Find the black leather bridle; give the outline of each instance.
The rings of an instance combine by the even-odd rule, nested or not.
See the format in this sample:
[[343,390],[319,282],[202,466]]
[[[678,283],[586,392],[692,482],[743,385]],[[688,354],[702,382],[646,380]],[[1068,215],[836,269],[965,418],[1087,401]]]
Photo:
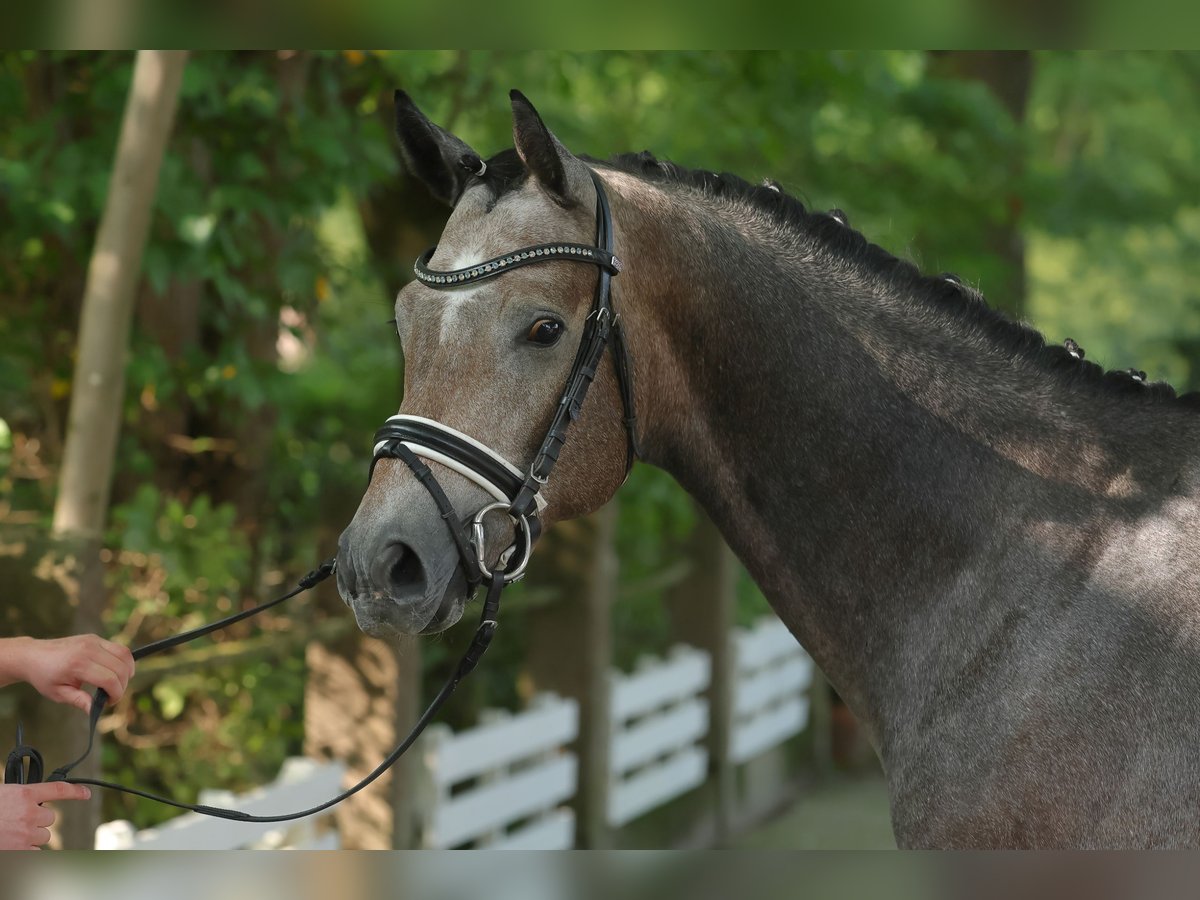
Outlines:
[[[567,260],[597,265],[600,275],[571,372],[540,448],[525,473],[480,441],[435,421],[410,415],[393,415],[376,434],[370,473],[381,458],[401,459],[431,495],[454,540],[472,594],[481,583],[488,586],[475,635],[456,668],[409,733],[375,769],[355,785],[322,804],[290,814],[252,815],[238,810],[184,802],[109,781],[69,775],[91,752],[98,720],[109,696],[100,688],[94,693],[87,746],[79,758],[55,770],[46,780],[88,785],[130,794],[208,816],[243,822],[280,823],[317,814],[356,794],[388,771],[417,739],[461,681],[475,668],[495,634],[501,590],[523,576],[539,531],[544,498],[540,495],[557,461],[571,422],[577,419],[610,338],[627,435],[626,475],[638,454],[631,365],[623,331],[612,304],[611,280],[622,268],[614,253],[611,213],[601,179],[589,169],[596,191],[596,246],[559,242],[532,246],[456,271],[435,271],[427,268],[436,246],[417,259],[414,272],[421,283],[439,290],[485,280],[532,263]],[[335,572],[336,562],[332,558],[304,576],[288,594],[212,623],[133,650],[135,660],[181,645],[263,612],[321,583]],[[460,473],[494,497],[467,522],[460,518],[424,458]],[[8,755],[4,783],[40,783],[44,768],[41,753],[24,743],[22,730],[18,725],[16,748]],[[498,563],[489,569],[484,556],[484,520],[490,512],[506,511],[515,529],[514,543],[500,555]]]
[[[520,267],[543,262],[564,260],[595,265],[600,270],[591,307],[571,370],[548,429],[530,466],[524,471],[481,442],[431,419],[402,414],[391,417],[377,433],[372,466],[382,458],[401,458],[431,492],[456,541],[467,579],[472,588],[493,577],[483,562],[482,522],[487,513],[504,510],[511,518],[518,539],[500,558],[517,553],[503,575],[510,582],[522,576],[540,526],[537,517],[545,503],[540,491],[547,482],[563,448],[570,424],[577,419],[610,339],[627,437],[626,476],[637,455],[636,421],[630,361],[622,325],[612,305],[611,280],[623,267],[613,250],[611,211],[600,178],[589,169],[596,191],[596,246],[558,242],[531,246],[460,269],[441,272],[427,268],[437,246],[420,255],[413,269],[419,282],[434,289],[447,290],[493,278]],[[468,535],[447,501],[418,457],[435,461],[463,475],[493,496],[494,502],[482,508],[472,519],[473,535]]]

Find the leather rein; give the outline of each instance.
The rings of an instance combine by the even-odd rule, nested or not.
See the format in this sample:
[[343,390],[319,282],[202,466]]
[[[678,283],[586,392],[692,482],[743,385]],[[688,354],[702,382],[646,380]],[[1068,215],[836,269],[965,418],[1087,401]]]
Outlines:
[[[109,697],[102,688],[95,691],[90,713],[87,747],[77,759],[56,769],[45,780],[87,785],[129,794],[207,816],[242,822],[280,823],[315,815],[358,793],[389,770],[414,743],[459,684],[475,668],[496,633],[501,590],[522,577],[541,529],[539,515],[546,503],[540,493],[556,464],[571,422],[577,419],[610,339],[627,432],[626,475],[638,453],[631,367],[625,337],[611,299],[611,279],[621,271],[621,261],[614,255],[611,213],[601,179],[589,169],[596,191],[596,246],[568,243],[541,244],[517,250],[464,269],[440,272],[427,268],[436,246],[420,256],[413,269],[419,282],[431,288],[445,290],[494,277],[521,266],[548,261],[574,261],[595,265],[600,269],[594,299],[568,379],[547,432],[528,470],[524,472],[480,441],[432,420],[410,415],[393,415],[376,434],[370,474],[380,459],[398,459],[406,464],[432,497],[453,538],[472,596],[482,583],[487,588],[477,629],[464,655],[408,735],[367,776],[326,802],[295,813],[256,816],[236,809],[184,802],[114,782],[70,775],[92,752],[97,724]],[[293,589],[282,596],[214,622],[132,650],[135,661],[211,634],[269,609],[323,582],[336,571],[336,558],[331,558],[301,578]],[[460,518],[425,460],[432,460],[468,478],[494,498],[467,521]],[[44,765],[40,752],[24,743],[22,729],[18,724],[16,748],[8,755],[4,783],[28,784],[43,781]],[[484,520],[491,512],[506,512],[514,528],[514,541],[490,570],[484,554]]]

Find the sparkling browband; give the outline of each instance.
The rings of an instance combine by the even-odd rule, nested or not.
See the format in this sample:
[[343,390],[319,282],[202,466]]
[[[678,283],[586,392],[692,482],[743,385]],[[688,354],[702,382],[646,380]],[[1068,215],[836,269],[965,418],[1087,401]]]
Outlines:
[[423,283],[433,285],[448,285],[483,280],[529,263],[558,259],[579,261],[601,266],[612,274],[620,273],[622,266],[620,260],[614,255],[600,248],[582,244],[554,243],[528,247],[466,268],[449,271],[438,271],[429,269],[427,264],[436,250],[436,246],[428,250],[417,259],[414,268],[415,277]]

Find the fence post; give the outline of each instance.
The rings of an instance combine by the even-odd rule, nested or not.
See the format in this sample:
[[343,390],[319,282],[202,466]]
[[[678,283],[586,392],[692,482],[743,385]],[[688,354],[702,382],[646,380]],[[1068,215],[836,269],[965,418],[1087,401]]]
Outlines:
[[606,816],[609,790],[609,748],[611,733],[609,679],[612,643],[611,609],[616,590],[617,562],[614,547],[617,508],[614,501],[590,517],[555,525],[538,548],[538,565],[531,568],[529,581],[541,588],[552,588],[561,600],[530,613],[529,638],[529,671],[537,691],[551,691],[579,701],[580,731],[576,745],[579,762],[579,788],[574,802],[578,847],[601,849],[612,844]]
[[733,714],[735,665],[732,637],[736,608],[736,586],[740,568],[737,560],[708,516],[697,506],[697,521],[684,550],[690,563],[688,575],[667,593],[666,602],[675,637],[711,654],[712,674],[707,696],[710,706],[710,725],[707,742],[710,773],[715,786],[714,838],[718,846],[726,842],[732,830],[736,801],[736,772],[730,757],[730,741]]

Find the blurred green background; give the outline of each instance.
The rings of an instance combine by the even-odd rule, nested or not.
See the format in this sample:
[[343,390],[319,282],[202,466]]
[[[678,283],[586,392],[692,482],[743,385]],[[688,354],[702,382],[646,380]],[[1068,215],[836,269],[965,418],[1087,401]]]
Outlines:
[[[1105,367],[1138,367],[1183,389],[1200,387],[1200,53],[1058,52],[251,52],[193,54],[187,65],[175,127],[163,167],[138,298],[107,550],[111,598],[105,627],[125,641],[142,642],[241,607],[326,557],[361,495],[373,428],[399,405],[402,358],[391,325],[391,303],[418,252],[435,241],[446,215],[401,169],[391,132],[391,90],[403,86],[430,116],[486,154],[511,145],[507,89],[523,89],[568,148],[598,157],[642,148],[683,164],[775,180],[816,208],[839,207],[868,238],[931,272],[954,271],[1000,308],[1034,323],[1054,342],[1071,336]],[[0,522],[7,535],[48,529],[61,454],[83,284],[132,69],[132,53],[8,52],[0,56]],[[199,785],[241,788],[267,780],[302,745],[305,660],[297,653],[240,655],[235,662],[164,677],[113,716],[104,767],[111,776],[130,778],[191,799]],[[614,612],[616,661],[622,665],[671,643],[660,580],[694,521],[691,503],[665,474],[640,465],[620,495],[616,543],[621,588]],[[515,706],[521,701],[521,612],[547,600],[528,587],[510,606],[517,618],[451,721],[483,706]],[[111,796],[107,813],[150,825],[167,811]],[[453,643],[430,641],[421,663],[430,679],[445,669]],[[744,580],[738,618],[749,622],[767,606]],[[284,615],[264,624],[284,636],[295,623]],[[11,567],[36,568],[36,555],[17,556]],[[9,607],[35,603],[16,588]]]

